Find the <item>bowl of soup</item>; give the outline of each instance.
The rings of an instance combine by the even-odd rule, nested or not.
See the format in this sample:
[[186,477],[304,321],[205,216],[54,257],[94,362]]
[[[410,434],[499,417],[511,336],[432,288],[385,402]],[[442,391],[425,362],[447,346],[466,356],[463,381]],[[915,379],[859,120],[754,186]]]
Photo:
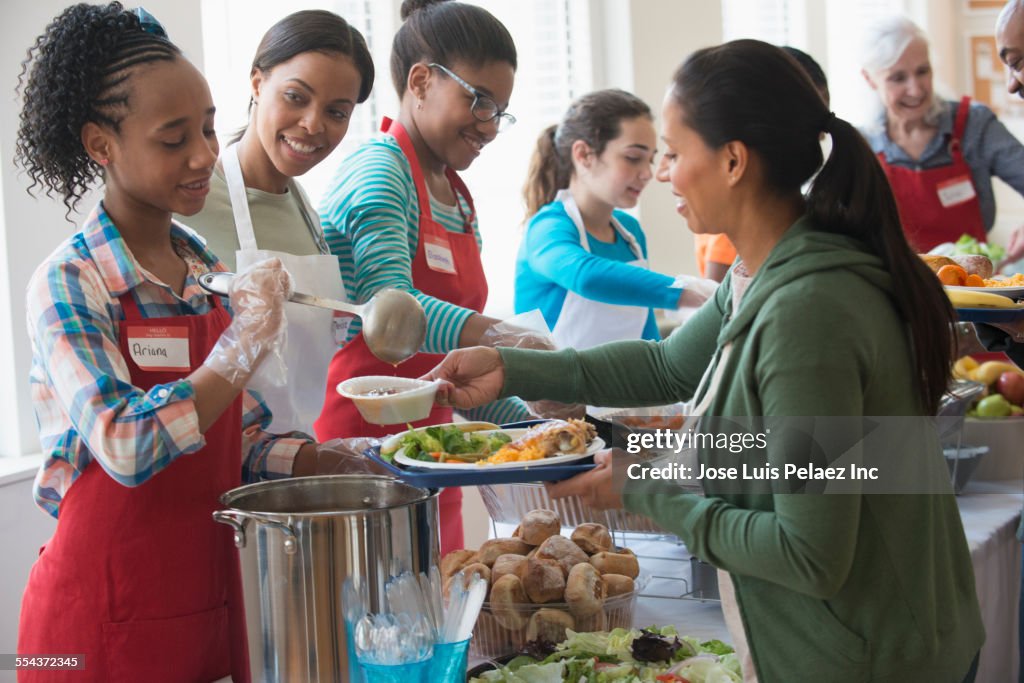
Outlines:
[[353,402],[362,416],[368,423],[384,425],[413,422],[427,418],[433,406],[439,382],[408,378],[384,376],[366,376],[351,378],[337,385],[337,392]]

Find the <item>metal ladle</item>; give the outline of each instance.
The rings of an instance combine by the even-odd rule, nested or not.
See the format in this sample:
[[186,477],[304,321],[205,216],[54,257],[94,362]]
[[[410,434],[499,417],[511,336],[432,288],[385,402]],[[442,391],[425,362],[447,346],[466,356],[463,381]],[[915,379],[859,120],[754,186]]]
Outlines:
[[[372,354],[384,362],[397,365],[415,355],[425,341],[427,324],[425,313],[420,303],[408,292],[395,289],[384,289],[379,291],[364,304],[358,305],[298,292],[293,292],[289,300],[296,303],[354,314],[362,319],[362,333]],[[230,283],[236,274],[228,272],[209,272],[200,276],[199,283],[207,292],[227,297]]]

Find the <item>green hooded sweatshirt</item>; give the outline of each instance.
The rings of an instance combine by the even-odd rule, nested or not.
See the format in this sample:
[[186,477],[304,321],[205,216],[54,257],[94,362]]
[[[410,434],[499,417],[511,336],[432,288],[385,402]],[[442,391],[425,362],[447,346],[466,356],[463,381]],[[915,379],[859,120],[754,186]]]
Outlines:
[[[865,494],[855,495],[777,494],[702,497],[685,493],[669,482],[630,480],[622,496],[627,509],[646,515],[679,536],[694,555],[730,573],[760,683],[960,682],[985,639],[969,553],[954,495]],[[879,259],[852,238],[818,231],[803,217],[786,232],[750,283],[737,310],[733,312],[731,279],[680,329],[663,342],[616,342],[585,351],[541,352],[502,348],[507,379],[502,394],[610,406],[646,406],[691,399],[717,348],[731,345],[717,389],[705,414],[712,416],[917,416],[924,414],[914,384],[910,339],[890,295],[894,284]]]

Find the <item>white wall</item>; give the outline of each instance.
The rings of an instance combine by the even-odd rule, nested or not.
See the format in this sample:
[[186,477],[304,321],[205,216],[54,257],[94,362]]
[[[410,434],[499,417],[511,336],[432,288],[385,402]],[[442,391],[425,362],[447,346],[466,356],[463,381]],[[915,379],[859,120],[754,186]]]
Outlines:
[[[23,590],[28,578],[30,569],[38,555],[38,551],[51,535],[55,527],[55,521],[33,505],[31,492],[34,472],[27,472],[17,476],[0,477],[0,543],[4,549],[0,556],[0,653],[16,653],[18,621]],[[15,682],[14,671],[0,671],[0,683]]]
[[[0,456],[18,456],[40,450],[30,401],[27,377],[31,354],[25,328],[24,288],[35,267],[65,238],[74,232],[74,223],[66,220],[61,202],[43,197],[34,199],[26,195],[27,179],[15,170],[13,162],[20,101],[13,94],[27,48],[52,18],[72,3],[61,0],[8,1],[0,5],[0,105],[0,331],[0,416]],[[0,462],[0,592],[0,653],[15,653],[18,616],[22,592],[38,550],[54,530],[55,521],[34,505],[31,493],[33,474],[31,466],[39,461],[31,458],[27,471],[17,475],[1,475],[5,471],[26,469],[18,459]],[[170,36],[197,65],[202,66],[202,45],[198,22],[200,0],[146,0],[146,8],[162,21]],[[93,196],[81,201],[81,212],[88,212],[97,199]],[[14,681],[14,672],[0,672],[0,681]],[[14,330],[13,338],[5,331]],[[82,217],[74,214],[72,222]]]
[[[628,46],[629,51],[627,64],[631,63],[632,91],[651,105],[656,117],[660,118],[661,105],[673,72],[690,52],[721,42],[722,29],[720,0],[709,0],[698,2],[663,2],[659,0],[633,0],[629,5],[628,23],[615,14],[609,15],[606,38],[606,55],[618,55],[617,40]],[[697,274],[693,237],[682,218],[675,212],[675,201],[667,184],[652,182],[640,197],[641,221],[646,234],[652,269],[667,274]]]

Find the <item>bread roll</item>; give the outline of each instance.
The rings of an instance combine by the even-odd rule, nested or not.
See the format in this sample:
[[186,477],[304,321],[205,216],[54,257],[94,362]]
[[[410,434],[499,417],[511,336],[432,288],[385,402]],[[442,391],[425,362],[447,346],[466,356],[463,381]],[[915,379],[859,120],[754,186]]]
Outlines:
[[560,533],[561,523],[557,514],[550,510],[539,509],[528,512],[512,535],[532,546],[538,546],[547,538]]
[[560,610],[544,608],[539,610],[532,615],[528,623],[525,636],[526,643],[540,639],[553,643],[562,643],[566,638],[566,629],[575,630],[576,624],[572,615]]
[[572,567],[580,563],[585,563],[589,560],[587,554],[575,543],[564,536],[556,535],[548,538],[538,547],[535,557],[541,559],[552,559],[558,562],[562,569],[564,575],[567,576]]
[[630,551],[625,550],[619,553],[611,552],[601,552],[597,553],[590,558],[590,563],[602,574],[619,574],[634,579],[639,575],[639,564],[635,555]]
[[526,570],[527,559],[524,555],[510,554],[505,554],[497,557],[491,569],[491,582],[497,581],[502,576],[506,574],[513,574],[523,578]]
[[521,581],[516,575],[506,574],[491,586],[490,603],[492,612],[496,620],[505,628],[511,630],[519,630],[525,627],[528,621],[522,606],[527,603],[527,597]]
[[993,271],[993,263],[989,258],[983,255],[957,255],[951,257],[956,264],[961,266],[969,274],[975,274],[984,279],[991,278]]
[[611,536],[607,528],[601,524],[593,523],[584,523],[576,527],[571,536],[571,540],[575,542],[581,549],[589,555],[603,551],[607,551],[611,549],[613,545]]
[[555,560],[532,558],[527,561],[524,573],[521,577],[524,589],[531,602],[539,604],[549,602],[562,601],[566,585],[565,577],[559,564]]
[[919,254],[919,256],[933,272],[937,272],[942,267],[948,265],[957,265],[955,261],[948,257],[929,254]]
[[601,576],[605,584],[606,594],[606,598],[632,593],[635,589],[635,583],[633,579],[628,576],[616,574],[608,573]]
[[603,609],[605,597],[605,585],[598,570],[592,565],[588,563],[581,563],[573,566],[566,582],[565,599],[571,613],[578,617],[588,617]]
[[490,567],[498,557],[504,554],[510,554],[525,555],[533,548],[519,539],[513,538],[502,538],[498,539],[491,539],[483,543],[473,559],[474,562],[479,562]]
[[459,569],[469,563],[471,559],[476,553],[475,551],[464,549],[450,551],[442,559],[440,565],[440,570],[443,580],[446,580],[456,573]]

